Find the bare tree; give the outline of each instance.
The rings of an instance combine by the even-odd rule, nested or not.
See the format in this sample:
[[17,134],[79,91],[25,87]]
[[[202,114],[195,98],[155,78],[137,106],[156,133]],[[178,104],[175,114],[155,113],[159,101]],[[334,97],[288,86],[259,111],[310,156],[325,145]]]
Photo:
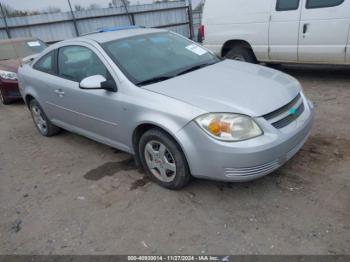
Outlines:
[[[123,7],[124,5],[123,0],[113,0],[109,3],[109,7]],[[126,5],[130,5],[130,1],[128,0],[124,0],[124,1]]]
[[97,4],[93,3],[95,4],[91,4],[86,8],[89,10],[94,10],[102,8]]
[[77,4],[76,4],[74,6],[75,11],[82,11],[86,9],[81,5]]
[[45,14],[57,13],[61,12],[61,9],[57,7],[55,7],[51,6],[53,7],[48,7],[41,12]]

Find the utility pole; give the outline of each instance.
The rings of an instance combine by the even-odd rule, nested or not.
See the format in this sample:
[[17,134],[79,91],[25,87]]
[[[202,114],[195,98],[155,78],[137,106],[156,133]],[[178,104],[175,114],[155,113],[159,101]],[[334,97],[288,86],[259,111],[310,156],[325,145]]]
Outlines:
[[79,36],[79,33],[76,20],[73,9],[72,10],[72,6],[70,0],[67,0],[70,8],[72,18],[76,34],[76,36]]
[[194,35],[193,20],[193,13],[192,13],[193,11],[192,0],[188,0],[188,15],[189,19],[190,35],[190,39],[192,40],[194,39]]
[[10,40],[11,36],[10,32],[7,22],[6,15],[5,10],[4,10],[1,2],[0,1],[0,6],[1,12],[3,19],[5,27],[6,32],[7,34],[7,36]]

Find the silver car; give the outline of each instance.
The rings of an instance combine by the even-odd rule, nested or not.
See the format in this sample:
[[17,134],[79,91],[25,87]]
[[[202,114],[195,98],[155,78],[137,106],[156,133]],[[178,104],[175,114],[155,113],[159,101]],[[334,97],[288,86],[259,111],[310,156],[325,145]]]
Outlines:
[[93,34],[61,42],[51,46],[34,60],[23,65],[19,70],[20,91],[30,110],[36,126],[43,136],[54,136],[62,128],[132,154],[155,182],[169,189],[183,188],[192,177],[226,181],[249,181],[266,175],[279,168],[303,146],[310,132],[313,121],[313,105],[305,96],[298,81],[286,74],[264,67],[236,61],[222,60],[203,47],[183,37],[169,31],[153,29],[131,29],[118,31]]

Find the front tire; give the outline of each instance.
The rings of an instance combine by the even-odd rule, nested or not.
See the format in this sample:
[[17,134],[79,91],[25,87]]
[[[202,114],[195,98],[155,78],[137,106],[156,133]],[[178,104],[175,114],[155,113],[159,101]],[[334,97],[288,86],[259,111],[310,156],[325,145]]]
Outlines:
[[142,136],[139,143],[139,154],[142,166],[151,179],[161,186],[173,190],[179,190],[186,186],[189,182],[191,177],[187,161],[179,145],[167,134],[161,130],[157,129],[151,129]]
[[52,124],[50,120],[47,117],[39,103],[34,99],[32,100],[31,100],[29,106],[30,110],[34,123],[41,135],[48,137],[54,136],[60,132],[60,128]]
[[245,62],[252,63],[256,64],[257,62],[256,58],[252,50],[246,47],[238,46],[231,48],[231,50],[224,56],[229,59],[234,60]]
[[11,103],[11,101],[4,96],[3,93],[2,89],[0,87],[0,98],[1,102],[5,105],[7,105]]

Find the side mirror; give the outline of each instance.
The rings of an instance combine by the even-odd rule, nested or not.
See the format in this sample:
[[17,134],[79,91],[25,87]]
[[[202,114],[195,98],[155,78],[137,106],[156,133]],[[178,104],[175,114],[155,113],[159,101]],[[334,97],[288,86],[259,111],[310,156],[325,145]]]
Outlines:
[[102,89],[113,92],[117,92],[117,87],[114,81],[112,80],[107,81],[106,78],[101,75],[96,75],[88,77],[87,77],[82,80],[79,85],[80,88],[83,89],[91,90]]

